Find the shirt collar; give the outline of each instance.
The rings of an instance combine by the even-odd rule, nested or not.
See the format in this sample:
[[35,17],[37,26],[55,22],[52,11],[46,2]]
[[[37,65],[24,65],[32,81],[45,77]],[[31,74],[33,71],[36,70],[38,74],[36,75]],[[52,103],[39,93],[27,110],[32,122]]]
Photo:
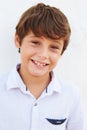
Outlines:
[[24,91],[26,90],[26,87],[21,78],[18,72],[18,70],[20,66],[20,65],[19,63],[16,67],[16,68],[13,69],[10,73],[7,80],[7,89],[10,90],[8,89],[12,89],[15,88],[13,89],[19,88]]
[[58,76],[57,77],[54,71],[51,72],[51,78],[52,76],[51,81],[48,86],[47,89],[47,91],[48,95],[52,94],[54,92],[61,93],[61,84],[59,79],[61,78]]
[[[18,72],[18,70],[20,66],[20,64],[19,64],[15,67],[17,68],[14,68],[10,74],[9,74],[7,82],[7,89],[10,90],[8,89],[12,89],[15,88],[13,89],[19,88],[24,91],[26,91],[26,87],[21,78]],[[54,92],[61,93],[61,85],[59,79],[59,77],[56,77],[55,71],[54,73],[52,70],[51,75],[51,81],[47,87],[47,94],[49,95],[53,93]]]

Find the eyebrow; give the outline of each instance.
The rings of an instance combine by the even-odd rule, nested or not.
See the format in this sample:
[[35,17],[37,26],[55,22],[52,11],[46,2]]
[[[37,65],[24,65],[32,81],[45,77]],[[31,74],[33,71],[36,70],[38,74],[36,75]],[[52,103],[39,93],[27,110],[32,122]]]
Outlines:
[[58,45],[62,45],[63,43],[58,40],[53,40],[54,43]]
[[41,36],[37,36],[33,34],[34,35],[29,36],[32,38],[32,37],[37,38],[41,38]]

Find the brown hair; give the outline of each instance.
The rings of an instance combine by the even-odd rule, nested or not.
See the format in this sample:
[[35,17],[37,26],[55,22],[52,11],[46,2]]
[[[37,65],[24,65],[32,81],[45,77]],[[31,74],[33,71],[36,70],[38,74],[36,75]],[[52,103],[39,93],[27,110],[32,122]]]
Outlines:
[[52,7],[48,5],[42,4],[44,3],[40,3],[38,4],[34,6],[33,6],[24,12],[19,21],[16,27],[16,33],[19,37],[20,41],[21,42],[24,37],[30,32],[28,31],[32,31],[36,36],[43,36],[53,39],[58,39],[63,38],[64,40],[64,46],[63,51],[65,50],[69,42],[71,31],[69,24],[69,23],[66,16],[58,9],[56,7]]

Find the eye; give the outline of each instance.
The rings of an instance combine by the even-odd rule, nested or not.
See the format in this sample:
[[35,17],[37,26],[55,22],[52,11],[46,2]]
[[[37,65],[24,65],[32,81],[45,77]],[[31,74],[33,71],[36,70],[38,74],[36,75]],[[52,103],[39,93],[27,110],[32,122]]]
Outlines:
[[40,43],[36,41],[32,41],[32,43],[37,45],[38,44]]
[[35,46],[39,46],[40,44],[40,42],[38,41],[31,41],[31,45]]
[[59,47],[57,46],[51,46],[52,49],[59,49]]

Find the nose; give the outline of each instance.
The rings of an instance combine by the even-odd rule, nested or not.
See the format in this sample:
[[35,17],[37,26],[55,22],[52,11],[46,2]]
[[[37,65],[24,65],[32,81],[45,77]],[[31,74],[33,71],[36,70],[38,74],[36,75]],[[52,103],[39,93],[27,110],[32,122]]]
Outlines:
[[49,55],[49,52],[47,48],[41,48],[39,53],[39,57],[43,59],[48,59]]

